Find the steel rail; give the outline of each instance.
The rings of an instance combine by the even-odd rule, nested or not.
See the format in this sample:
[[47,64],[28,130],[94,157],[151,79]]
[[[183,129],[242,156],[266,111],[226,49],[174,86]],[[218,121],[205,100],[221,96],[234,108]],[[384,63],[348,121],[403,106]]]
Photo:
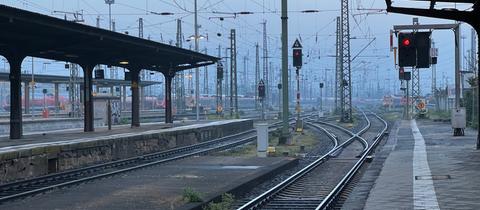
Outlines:
[[[326,122],[320,121],[316,121],[314,122],[334,127],[347,133],[353,137],[350,138],[342,144],[342,146],[345,145],[343,144],[348,145],[352,143],[354,139],[357,139],[363,144],[364,148],[364,150],[356,157],[360,157],[361,154],[365,153],[369,146],[368,147],[368,142],[362,137],[360,136],[363,135],[371,126],[371,122],[363,111],[361,111],[367,123],[367,126],[363,127],[359,132],[355,133],[341,126]],[[343,148],[341,147],[340,147],[336,149],[338,149]]]
[[279,192],[302,177],[309,172],[328,159],[333,152],[339,147],[337,138],[334,134],[319,126],[316,126],[309,122],[305,122],[313,126],[322,129],[333,142],[335,146],[328,152],[324,155],[308,165],[302,169],[267,191],[258,196],[247,203],[238,208],[237,210],[254,209],[260,206],[265,203],[269,200]]
[[327,160],[339,149],[348,146],[353,140],[357,138],[364,142],[364,147],[368,147],[368,142],[360,136],[364,133],[370,128],[371,124],[368,118],[362,110],[363,115],[367,122],[367,126],[361,129],[358,133],[354,133],[349,130],[337,125],[325,122],[316,121],[315,123],[318,123],[334,127],[350,135],[350,138],[339,145],[338,144],[337,137],[332,133],[324,128],[317,126],[310,122],[305,122],[315,127],[320,128],[329,136],[329,138],[336,142],[334,147],[328,152],[324,155],[302,169],[294,174],[275,186],[238,208],[237,210],[255,209],[265,204],[266,203],[284,189],[294,183],[308,173]]
[[[68,171],[56,173],[34,178],[0,185],[0,189],[19,189],[26,188],[27,190],[17,193],[0,197],[0,203],[19,198],[55,189],[61,187],[77,184],[83,182],[101,178],[142,168],[198,155],[229,149],[248,143],[256,139],[255,135],[242,138],[241,139],[230,143],[222,144],[243,135],[250,135],[256,132],[254,128],[250,130],[197,144],[178,148],[174,148],[169,150],[135,157],[96,165]],[[164,158],[159,160],[132,166],[104,173],[94,175],[95,172],[112,168],[123,166],[157,158]],[[215,145],[215,144],[221,144],[217,146],[200,150],[185,154],[178,155],[173,157],[166,157],[168,156],[178,154],[184,152],[198,149],[204,147]],[[281,122],[271,124],[269,132],[274,128],[280,126]],[[48,183],[56,182],[63,179],[74,179],[56,184],[49,185]],[[48,185],[46,186],[33,189],[30,188],[35,185]]]
[[384,127],[381,132],[378,133],[374,139],[373,143],[368,149],[361,157],[354,166],[342,179],[329,194],[318,206],[315,210],[327,209],[331,207],[331,205],[335,203],[336,200],[342,191],[345,187],[351,180],[358,171],[365,161],[367,156],[370,154],[383,137],[385,133],[388,129],[388,123],[376,114],[372,112],[371,112],[374,116],[384,124]]

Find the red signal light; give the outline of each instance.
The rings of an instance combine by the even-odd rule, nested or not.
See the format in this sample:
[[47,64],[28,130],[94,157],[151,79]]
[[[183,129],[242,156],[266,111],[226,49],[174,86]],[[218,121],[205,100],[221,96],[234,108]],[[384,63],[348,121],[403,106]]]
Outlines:
[[409,38],[405,38],[402,42],[403,46],[408,47],[411,43],[410,39]]

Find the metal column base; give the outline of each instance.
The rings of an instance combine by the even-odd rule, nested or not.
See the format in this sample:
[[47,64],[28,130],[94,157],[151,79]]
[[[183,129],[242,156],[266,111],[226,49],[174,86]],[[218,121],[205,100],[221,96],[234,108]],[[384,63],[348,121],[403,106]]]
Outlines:
[[454,128],[454,134],[452,135],[457,136],[464,136],[465,134],[464,133],[464,129],[462,128]]

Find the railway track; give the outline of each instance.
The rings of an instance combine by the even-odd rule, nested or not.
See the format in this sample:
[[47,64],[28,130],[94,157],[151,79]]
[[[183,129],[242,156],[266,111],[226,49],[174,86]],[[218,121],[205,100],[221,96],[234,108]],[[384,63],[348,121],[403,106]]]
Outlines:
[[[144,155],[126,159],[99,164],[92,166],[38,177],[31,179],[14,182],[0,185],[0,203],[25,197],[30,196],[54,189],[78,184],[84,182],[106,177],[155,165],[198,155],[202,155],[220,151],[236,147],[256,140],[256,133],[255,128],[247,131],[232,135],[204,142],[197,144]],[[270,131],[282,125],[280,122],[270,125]]]
[[376,118],[373,123],[366,114],[362,112],[365,123],[358,131],[351,131],[337,125],[326,122],[308,122],[309,125],[322,129],[328,135],[331,140],[335,142],[335,147],[326,154],[275,186],[257,197],[251,200],[239,208],[240,210],[247,209],[324,209],[331,208],[336,202],[342,191],[359,169],[365,161],[368,154],[370,154],[381,139],[387,129],[387,123],[377,115],[373,114],[367,114]]

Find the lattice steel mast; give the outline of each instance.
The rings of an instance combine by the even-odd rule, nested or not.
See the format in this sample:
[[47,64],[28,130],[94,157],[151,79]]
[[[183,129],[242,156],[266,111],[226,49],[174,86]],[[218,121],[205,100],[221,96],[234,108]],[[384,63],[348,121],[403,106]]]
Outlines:
[[265,83],[265,85],[266,95],[264,99],[266,107],[269,107],[270,93],[270,88],[268,70],[268,46],[266,26],[267,22],[265,21],[261,24],[263,24],[263,79]]
[[237,70],[236,49],[236,33],[235,29],[231,29],[230,40],[231,44],[230,51],[230,69],[231,73],[230,82],[231,83],[230,88],[231,93],[230,96],[230,114],[233,118],[235,112],[235,117],[238,118],[238,101]]
[[[420,98],[420,79],[419,68],[413,67],[412,68],[412,97],[414,101],[412,102],[417,103]],[[418,18],[413,18],[413,25],[419,25]],[[413,32],[415,33],[419,30],[414,29]],[[416,110],[412,105],[412,111],[414,111]]]
[[352,105],[351,101],[352,97],[351,90],[351,71],[350,48],[350,39],[349,16],[349,0],[342,0],[341,7],[341,58],[342,80],[340,85],[341,87],[341,122],[352,122]]
[[257,85],[259,84],[260,76],[260,69],[259,52],[259,47],[258,42],[255,46],[256,50],[255,71],[255,82],[254,86],[255,98],[255,109],[258,110],[259,97],[258,96]]
[[[185,76],[182,70],[181,72],[176,73],[175,81],[175,85],[176,99],[177,112],[183,112],[185,109],[185,86],[184,82]],[[182,48],[183,46],[182,42],[183,44],[182,24],[180,19],[177,19],[177,26],[176,43],[176,47]]]
[[341,26],[340,17],[337,17],[336,20],[336,59],[335,78],[335,106],[334,108],[336,113],[340,110],[339,105],[339,98],[341,91],[341,85],[340,87],[342,75],[341,72],[341,59],[340,55],[341,43]]
[[[205,93],[207,97],[209,95],[209,91],[208,74],[208,66],[204,66],[204,79],[203,83],[204,87],[203,86],[204,91],[203,89],[204,95]],[[208,54],[208,51],[206,47],[204,50],[205,55],[206,54]],[[209,103],[208,105],[210,105]]]

